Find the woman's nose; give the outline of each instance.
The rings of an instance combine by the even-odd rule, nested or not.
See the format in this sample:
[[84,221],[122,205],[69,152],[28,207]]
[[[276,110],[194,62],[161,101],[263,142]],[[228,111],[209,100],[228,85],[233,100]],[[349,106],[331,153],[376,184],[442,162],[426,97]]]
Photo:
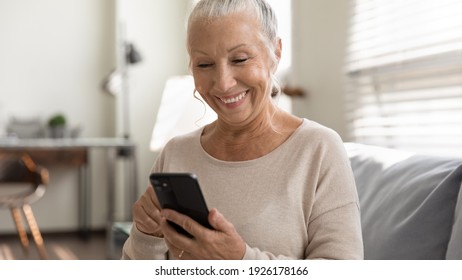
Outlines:
[[217,68],[215,75],[215,82],[214,80],[215,85],[214,85],[216,89],[222,92],[225,92],[236,85],[236,80],[233,71],[227,66],[222,66]]

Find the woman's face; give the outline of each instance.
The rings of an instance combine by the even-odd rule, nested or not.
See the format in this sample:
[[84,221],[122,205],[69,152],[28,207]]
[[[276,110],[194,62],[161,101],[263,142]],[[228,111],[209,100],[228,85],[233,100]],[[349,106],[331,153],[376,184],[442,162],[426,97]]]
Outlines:
[[[245,13],[237,13],[219,19],[209,20],[199,20],[192,24],[189,30],[189,47],[192,71],[195,83],[195,88],[209,105],[217,114],[220,120],[232,125],[244,125],[259,117],[267,117],[266,111],[271,109],[272,75],[276,69],[276,65],[271,58],[260,34],[260,27],[255,17]],[[276,47],[276,57],[280,57],[280,46]]]

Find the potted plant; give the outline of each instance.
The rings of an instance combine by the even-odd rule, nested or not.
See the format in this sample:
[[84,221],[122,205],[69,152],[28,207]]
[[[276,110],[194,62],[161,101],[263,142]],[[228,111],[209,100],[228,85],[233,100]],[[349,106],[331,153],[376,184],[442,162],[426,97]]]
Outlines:
[[51,138],[62,138],[65,136],[66,128],[66,119],[64,115],[60,114],[56,114],[52,116],[51,116],[48,121],[48,126],[50,130],[50,134]]

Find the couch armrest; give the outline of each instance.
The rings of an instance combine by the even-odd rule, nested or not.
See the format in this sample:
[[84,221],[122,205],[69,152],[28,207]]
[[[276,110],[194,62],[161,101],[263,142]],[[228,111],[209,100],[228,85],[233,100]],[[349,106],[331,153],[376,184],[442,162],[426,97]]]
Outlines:
[[[461,185],[462,169],[462,158],[445,158],[407,153],[398,150],[351,143],[345,145],[350,160],[357,186],[361,209],[361,218],[365,255],[365,259],[445,259],[447,253],[452,257],[461,258],[461,230],[453,229],[454,219],[459,227],[462,224],[459,205],[457,217],[455,211]],[[452,247],[448,247],[450,240]]]
[[445,259],[458,260],[462,260],[462,183],[460,185],[461,191],[459,191],[458,199],[455,211],[455,219],[450,240],[448,246],[447,254]]

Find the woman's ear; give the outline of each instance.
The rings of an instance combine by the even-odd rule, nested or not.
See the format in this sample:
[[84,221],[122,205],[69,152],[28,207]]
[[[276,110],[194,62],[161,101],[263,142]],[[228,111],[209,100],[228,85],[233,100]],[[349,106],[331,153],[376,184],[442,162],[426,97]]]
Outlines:
[[277,39],[275,51],[275,55],[278,60],[278,62],[279,62],[281,58],[282,48],[282,42],[281,38],[278,37]]
[[281,38],[278,37],[275,44],[276,44],[274,50],[274,55],[276,59],[273,72],[274,71],[276,71],[276,68],[277,70],[281,58],[282,50],[282,42]]

